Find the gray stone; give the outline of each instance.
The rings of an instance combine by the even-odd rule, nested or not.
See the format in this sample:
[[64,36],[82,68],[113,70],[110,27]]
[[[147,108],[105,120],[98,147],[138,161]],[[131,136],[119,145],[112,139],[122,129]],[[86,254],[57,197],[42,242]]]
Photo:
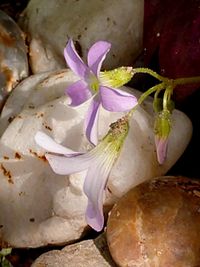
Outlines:
[[134,0],[130,1],[124,0],[108,0],[104,1],[100,0],[78,0],[61,0],[57,1],[51,0],[31,0],[23,13],[22,20],[20,24],[29,37],[30,43],[30,64],[34,73],[58,69],[66,67],[66,63],[63,56],[63,51],[69,37],[73,39],[81,56],[86,60],[89,47],[97,41],[102,40],[111,42],[112,48],[105,61],[103,67],[107,69],[118,67],[124,65],[131,65],[142,51],[144,0]]
[[59,251],[60,250],[54,250],[46,253],[42,255],[33,263],[31,267],[88,267],[117,267],[110,255],[107,244],[106,239],[104,234],[93,240],[87,240],[71,245],[67,246],[63,249]]

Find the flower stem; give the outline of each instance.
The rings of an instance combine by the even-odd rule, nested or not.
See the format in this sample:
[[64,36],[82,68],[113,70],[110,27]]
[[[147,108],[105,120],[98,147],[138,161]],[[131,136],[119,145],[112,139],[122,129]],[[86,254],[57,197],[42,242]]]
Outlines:
[[199,83],[200,83],[200,76],[197,76],[184,78],[170,79],[166,77],[164,77],[160,75],[154,71],[148,68],[144,68],[142,67],[140,68],[136,68],[132,69],[132,71],[134,74],[139,73],[149,74],[150,75],[158,80],[167,84],[172,83],[174,84],[174,87],[178,85],[190,84]]
[[163,82],[161,83],[156,85],[152,87],[142,94],[138,100],[138,104],[135,106],[134,107],[134,108],[129,111],[127,115],[129,119],[131,118],[134,112],[138,106],[139,105],[141,105],[144,100],[151,94],[154,92],[157,92],[163,89],[164,89],[164,84]]
[[[132,68],[132,73],[143,73],[148,74],[160,81],[161,83],[158,84],[152,87],[142,94],[138,101],[138,105],[139,105],[151,94],[155,92],[154,97],[155,101],[156,100],[161,90],[165,90],[163,98],[163,109],[166,110],[168,109],[168,103],[170,102],[171,96],[175,87],[179,85],[189,84],[200,83],[200,76],[183,78],[171,79],[162,76],[158,74],[154,71],[148,68],[134,68],[133,70]],[[137,106],[130,111],[128,116],[131,117],[133,113]]]
[[162,82],[167,82],[169,79],[158,74],[154,71],[148,68],[135,68],[132,70],[134,74],[137,73],[141,73],[148,74],[152,76]]
[[178,78],[174,80],[174,84],[175,86],[180,85],[189,84],[200,83],[200,76],[196,76],[196,77],[180,78]]
[[161,84],[158,84],[152,87],[142,94],[138,100],[138,104],[140,105],[148,96],[154,92],[160,91],[160,90],[164,89],[164,83],[159,83]]
[[173,92],[174,87],[172,86],[174,85],[168,85],[164,93],[163,100],[163,110],[168,110],[168,105],[170,102],[171,96]]

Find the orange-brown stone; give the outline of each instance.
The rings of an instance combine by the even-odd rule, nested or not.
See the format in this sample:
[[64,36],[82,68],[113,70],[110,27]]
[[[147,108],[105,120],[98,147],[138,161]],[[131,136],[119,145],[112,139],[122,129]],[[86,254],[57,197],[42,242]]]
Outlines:
[[183,177],[161,177],[141,184],[130,191],[114,206],[109,217],[107,227],[107,240],[110,251],[113,258],[119,266],[126,267],[188,267],[195,267],[200,266],[200,181],[196,181]]

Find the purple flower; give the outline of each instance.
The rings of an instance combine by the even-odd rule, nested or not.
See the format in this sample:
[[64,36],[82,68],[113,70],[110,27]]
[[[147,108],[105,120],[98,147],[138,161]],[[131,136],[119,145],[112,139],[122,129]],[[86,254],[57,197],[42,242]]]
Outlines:
[[[99,108],[101,104],[105,110],[116,112],[120,112],[127,111],[133,108],[137,103],[136,98],[132,95],[122,91],[122,90],[112,88],[107,86],[107,83],[103,83],[100,76],[100,70],[103,62],[105,58],[111,47],[111,44],[105,41],[99,41],[94,44],[89,50],[87,59],[88,65],[85,64],[79,56],[76,51],[73,43],[71,39],[70,39],[67,44],[66,48],[64,50],[64,55],[67,63],[70,69],[81,79],[66,88],[66,93],[71,99],[71,106],[77,106],[92,98],[92,101],[89,108],[88,112],[86,116],[85,125],[85,130],[88,140],[92,143],[96,145],[98,142],[98,124],[97,126],[98,120]],[[131,71],[127,67],[127,71]]]
[[86,212],[86,221],[91,227],[97,231],[101,231],[104,224],[103,206],[104,194],[104,190],[111,170],[118,156],[129,129],[127,120],[123,118],[111,125],[111,129],[101,142],[89,152],[83,153],[76,152],[65,147],[57,143],[51,138],[43,132],[37,132],[35,139],[36,143],[45,149],[49,152],[45,155],[54,172],[61,175],[67,175],[85,170],[87,171],[83,189],[88,198],[88,204]]

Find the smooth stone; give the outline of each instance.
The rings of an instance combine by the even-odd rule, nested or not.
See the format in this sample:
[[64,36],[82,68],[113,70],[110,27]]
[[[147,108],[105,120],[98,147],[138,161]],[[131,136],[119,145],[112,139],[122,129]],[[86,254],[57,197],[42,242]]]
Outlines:
[[[62,70],[56,72],[46,73],[35,75],[26,79],[13,90],[5,105],[0,118],[1,131],[2,135],[0,141],[0,185],[1,189],[0,200],[1,209],[0,214],[0,241],[9,243],[13,247],[37,247],[49,244],[62,244],[76,240],[87,233],[89,229],[85,220],[85,214],[87,199],[83,191],[83,184],[86,171],[66,176],[56,175],[51,169],[44,157],[45,151],[35,143],[34,138],[37,131],[41,130],[53,137],[56,141],[77,151],[86,151],[92,148],[83,133],[83,122],[90,101],[76,108],[68,106],[70,100],[64,93],[67,86],[78,79],[70,70]],[[136,110],[130,124],[130,129],[118,159],[110,173],[105,202],[105,216],[115,202],[131,188],[144,181],[166,173],[181,156],[190,140],[192,133],[192,127],[191,122],[187,116],[178,110],[174,110],[172,117],[172,131],[169,138],[169,148],[166,162],[162,165],[158,164],[156,157],[153,129],[152,128],[154,117],[151,97],[143,105]],[[107,133],[110,124],[124,115],[124,113],[108,112],[101,107],[99,125],[99,140]],[[138,97],[141,92],[124,86],[124,90],[130,91]]]
[[111,42],[112,48],[105,61],[103,68],[109,69],[121,66],[131,65],[142,51],[144,0],[138,0],[129,1],[125,0],[109,0],[105,1],[99,0],[94,1],[92,0],[67,1],[63,0],[58,1],[50,0],[30,0],[21,17],[20,24],[29,37],[30,45],[29,49],[30,53],[30,62],[33,73],[58,69],[65,68],[66,64],[63,54],[63,51],[70,36],[75,42],[75,46],[86,63],[88,50],[96,41],[103,40]]
[[29,69],[28,65],[27,52],[27,48],[25,44],[25,37],[22,31],[12,18],[7,15],[7,14],[0,10],[0,110],[7,96],[12,89],[24,78],[28,76]]
[[200,181],[191,179],[184,177],[167,176],[165,177],[158,177],[145,182],[133,188],[116,203],[110,212],[107,224],[107,240],[110,252],[117,265],[121,267],[151,267],[160,266],[165,267],[169,266],[178,267],[200,266],[200,245],[199,241],[200,237]]
[[30,267],[40,267],[44,266],[49,267],[56,267],[54,266],[63,267],[92,267],[96,266],[101,267],[117,267],[113,261],[110,255],[106,241],[105,234],[103,234],[98,237],[99,238],[87,240],[74,244],[67,246],[61,250],[53,250],[43,254],[38,258],[35,261]]

